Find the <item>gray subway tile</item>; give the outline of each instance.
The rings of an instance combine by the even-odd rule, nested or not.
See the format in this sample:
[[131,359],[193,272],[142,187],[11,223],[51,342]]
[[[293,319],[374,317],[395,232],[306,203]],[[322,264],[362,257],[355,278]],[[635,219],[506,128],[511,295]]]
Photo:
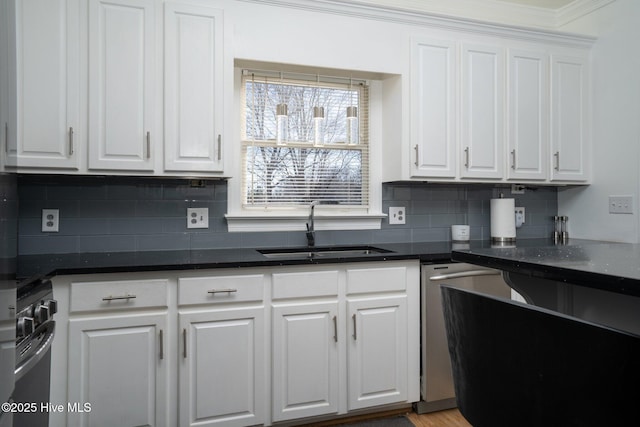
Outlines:
[[139,251],[164,250],[185,250],[190,249],[190,233],[167,233],[165,234],[143,235],[136,235],[136,250]]
[[132,235],[102,235],[98,236],[83,236],[79,237],[79,252],[82,253],[109,252],[128,252],[136,250],[136,238]]

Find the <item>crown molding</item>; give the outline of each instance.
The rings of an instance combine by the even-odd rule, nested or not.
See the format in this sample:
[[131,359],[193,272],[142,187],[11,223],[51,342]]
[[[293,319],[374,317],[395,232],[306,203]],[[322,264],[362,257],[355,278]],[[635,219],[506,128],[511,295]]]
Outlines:
[[[535,16],[538,21],[556,23],[556,13],[550,14],[548,9],[527,6],[495,0],[347,0],[236,0],[241,2],[259,5],[284,7],[312,12],[324,13],[410,25],[502,37],[517,38],[527,41],[548,42],[571,47],[589,47],[595,40],[594,36],[556,31],[555,25],[546,27],[535,27],[529,23],[515,22],[514,16],[523,16],[525,9],[528,16]],[[506,22],[497,22],[479,18],[482,13],[486,14],[490,11],[493,17],[498,16]],[[463,11],[474,9],[474,18],[463,15]],[[589,3],[611,2],[616,0],[583,0]]]
[[558,28],[584,16],[585,16],[615,1],[616,0],[574,0],[574,1],[556,11],[556,27]]

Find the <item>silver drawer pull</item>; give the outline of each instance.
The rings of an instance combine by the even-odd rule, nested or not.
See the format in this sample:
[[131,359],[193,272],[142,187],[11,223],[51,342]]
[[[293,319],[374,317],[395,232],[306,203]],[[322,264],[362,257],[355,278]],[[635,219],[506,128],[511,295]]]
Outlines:
[[136,297],[136,295],[126,294],[128,295],[118,296],[110,296],[102,298],[103,301],[124,300],[135,299]]
[[226,289],[213,289],[208,291],[209,294],[226,293],[233,293],[237,292],[237,289],[228,288]]

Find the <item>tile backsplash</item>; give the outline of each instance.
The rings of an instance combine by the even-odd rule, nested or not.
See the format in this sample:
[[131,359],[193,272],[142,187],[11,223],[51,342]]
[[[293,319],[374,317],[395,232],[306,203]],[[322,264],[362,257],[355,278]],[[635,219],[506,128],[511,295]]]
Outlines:
[[[283,246],[299,246],[307,244],[304,232],[228,233],[224,216],[227,210],[227,181],[208,181],[204,187],[191,186],[188,180],[119,177],[53,176],[23,175],[18,179],[19,213],[19,254],[105,252]],[[557,191],[555,187],[538,187],[527,189],[523,195],[511,195],[510,186],[497,186],[489,184],[455,184],[383,183],[382,200],[384,213],[391,206],[406,207],[406,225],[389,225],[385,219],[380,230],[336,231],[317,231],[316,245],[446,241],[450,240],[450,225],[455,224],[470,224],[472,240],[490,239],[490,200],[503,193],[505,197],[514,197],[517,205],[526,207],[526,223],[517,230],[517,238],[550,237],[553,227],[552,216],[557,214]],[[188,207],[209,207],[209,229],[186,229],[186,211]],[[41,228],[42,209],[60,209],[60,226],[58,233],[42,233]]]

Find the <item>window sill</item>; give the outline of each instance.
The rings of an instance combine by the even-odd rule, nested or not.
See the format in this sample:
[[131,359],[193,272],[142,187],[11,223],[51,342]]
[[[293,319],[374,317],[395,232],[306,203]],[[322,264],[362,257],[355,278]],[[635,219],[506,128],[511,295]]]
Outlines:
[[[227,214],[226,216],[229,232],[258,232],[281,231],[304,231],[308,220],[308,216],[290,215],[242,215],[244,216]],[[314,226],[315,230],[360,230],[381,229],[381,220],[387,216],[381,213],[379,214],[343,215],[314,215]]]

